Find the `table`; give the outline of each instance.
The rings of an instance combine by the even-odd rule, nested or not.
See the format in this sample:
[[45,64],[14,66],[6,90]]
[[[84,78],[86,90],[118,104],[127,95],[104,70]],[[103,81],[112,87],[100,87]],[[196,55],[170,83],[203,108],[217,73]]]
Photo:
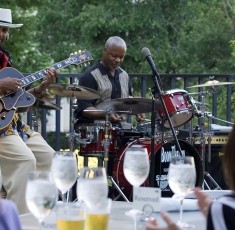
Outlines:
[[[128,230],[133,229],[134,225],[133,224],[133,219],[129,216],[125,215],[125,211],[126,212],[133,208],[133,204],[131,201],[130,203],[123,201],[112,201],[112,210],[109,223],[109,230]],[[205,230],[206,228],[206,221],[200,211],[185,211],[183,214],[183,219],[189,223],[190,223],[195,225],[195,229],[200,230]],[[22,226],[22,230],[37,230],[39,229],[37,220],[36,219],[33,215],[29,213],[29,214],[20,215],[20,218]],[[54,230],[56,229],[55,224],[55,218],[53,221],[53,217],[51,217],[51,221],[48,221],[48,222],[44,229],[47,230]],[[179,213],[180,212],[177,211],[173,212],[169,212],[169,214],[173,220],[177,221],[179,217]],[[160,223],[163,227],[165,225],[161,218],[160,217],[159,213],[154,213],[153,215]],[[138,230],[142,229],[143,230],[144,230],[144,223],[143,221],[139,221],[139,225]]]

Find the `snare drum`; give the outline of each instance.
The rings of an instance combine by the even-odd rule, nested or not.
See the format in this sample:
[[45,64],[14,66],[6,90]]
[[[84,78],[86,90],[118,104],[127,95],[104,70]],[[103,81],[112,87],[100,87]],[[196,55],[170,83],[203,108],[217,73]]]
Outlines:
[[[164,101],[172,123],[173,127],[178,127],[186,123],[192,119],[193,115],[193,113],[189,99],[187,91],[178,89],[174,89],[174,90],[165,91],[167,92],[162,96]],[[162,108],[157,111],[162,119],[164,123],[164,127],[169,128],[170,128],[170,126],[165,113],[163,109]]]
[[[175,139],[166,143],[161,143],[155,144],[155,173],[154,178],[156,178],[155,183],[155,187],[159,187],[161,189],[163,197],[169,197],[173,195],[173,193],[170,188],[168,184],[167,176],[169,167],[170,160],[172,155],[181,155],[176,149],[176,144]],[[128,147],[139,145],[147,148],[149,156],[149,160],[151,161],[151,138],[141,138],[134,141],[125,146],[122,150],[117,153],[117,159],[114,164],[113,171],[113,176],[115,180],[126,196],[131,200],[132,192],[132,187],[126,179],[124,175],[123,168],[124,155]],[[179,143],[183,154],[187,156],[193,156],[195,161],[196,173],[197,174],[195,186],[201,187],[203,182],[203,167],[201,159],[198,153],[194,147],[185,141],[179,140]],[[142,186],[149,186],[148,178]]]
[[76,131],[79,135],[80,149],[80,155],[85,156],[103,157],[104,155],[104,147],[106,143],[108,144],[108,148],[109,152],[115,152],[117,145],[117,133],[116,129],[111,126],[107,127],[107,132],[108,134],[106,138],[105,135],[105,129],[106,127],[104,123],[98,123],[96,124],[85,124],[79,125],[76,127]]

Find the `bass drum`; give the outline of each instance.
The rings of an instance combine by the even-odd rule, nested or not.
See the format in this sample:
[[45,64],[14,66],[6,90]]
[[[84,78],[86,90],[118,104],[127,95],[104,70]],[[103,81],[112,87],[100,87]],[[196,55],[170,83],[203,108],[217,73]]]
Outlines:
[[[179,151],[175,150],[177,149],[175,139],[166,143],[159,143],[155,145],[155,174],[154,178],[156,178],[155,183],[155,187],[159,187],[162,192],[162,197],[171,197],[173,194],[168,184],[167,176],[169,167],[169,163],[172,155],[180,155]],[[122,149],[117,153],[117,158],[114,163],[113,170],[113,177],[116,182],[128,199],[132,200],[132,187],[129,183],[125,178],[123,170],[123,166],[124,156],[127,149],[133,145],[139,145],[147,148],[149,156],[149,161],[151,161],[151,138],[140,138],[128,144]],[[187,142],[178,139],[183,155],[189,156],[193,156],[194,158],[196,170],[196,181],[195,186],[201,187],[203,182],[203,167],[201,159],[198,153],[194,147]],[[147,179],[142,186],[149,186],[149,179]]]

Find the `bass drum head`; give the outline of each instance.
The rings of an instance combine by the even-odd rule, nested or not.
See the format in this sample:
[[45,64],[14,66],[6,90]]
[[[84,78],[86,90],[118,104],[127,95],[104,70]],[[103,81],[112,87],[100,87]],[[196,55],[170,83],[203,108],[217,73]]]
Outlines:
[[[156,179],[155,183],[155,187],[159,187],[161,189],[163,198],[164,197],[171,197],[173,194],[169,186],[167,178],[171,156],[175,156],[179,155],[180,157],[180,153],[177,149],[176,141],[174,140],[173,140],[161,145],[155,154],[155,170],[154,170],[156,173],[155,177]],[[181,148],[182,154],[186,156],[190,156],[194,157],[196,172],[196,181],[195,186],[200,187],[202,186],[204,177],[202,161],[201,158],[195,148],[187,142],[180,140],[178,140],[179,144]]]
[[[170,188],[168,184],[167,176],[169,167],[169,163],[172,155],[181,154],[177,151],[176,142],[174,141],[170,141],[166,143],[158,143],[154,145],[155,151],[155,162],[154,166],[155,176],[154,174],[155,182],[154,187],[159,187],[162,193],[162,197],[170,197],[174,195]],[[128,148],[134,145],[138,145],[142,147],[146,147],[148,151],[150,166],[151,164],[151,138],[140,138],[133,141],[124,146],[119,152],[117,152],[115,157],[116,159],[113,166],[113,175],[114,179],[122,191],[127,197],[130,201],[132,198],[132,187],[129,183],[125,178],[123,170],[123,164],[125,152]],[[201,187],[203,182],[203,168],[201,159],[198,153],[194,147],[187,142],[182,140],[178,140],[183,154],[187,156],[192,156],[194,157],[196,172],[196,181],[195,186]],[[141,186],[149,187],[149,177]],[[115,194],[120,195],[121,194]]]

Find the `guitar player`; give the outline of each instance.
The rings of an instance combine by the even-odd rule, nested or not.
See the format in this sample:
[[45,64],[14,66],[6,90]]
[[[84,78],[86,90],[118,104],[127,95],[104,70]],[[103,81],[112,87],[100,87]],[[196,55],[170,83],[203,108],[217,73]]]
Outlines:
[[[6,193],[6,198],[14,201],[20,214],[29,212],[25,200],[25,192],[28,175],[29,172],[35,170],[49,170],[51,165],[51,161],[55,151],[52,149],[39,133],[32,131],[28,125],[23,122],[19,113],[15,113],[13,118],[9,125],[3,129],[0,130],[0,166],[2,174],[3,188],[2,188]],[[12,14],[10,9],[0,8],[0,69],[13,66],[11,60],[9,53],[4,49],[3,45],[9,38],[9,30],[15,28],[20,28],[23,24],[12,24]],[[11,76],[1,76],[1,70],[0,72],[0,96],[2,97],[12,92],[16,92],[21,89],[21,81],[15,78],[11,78]],[[26,90],[36,97],[40,97],[48,85],[54,82],[57,72],[54,68],[47,70],[47,73],[40,84],[33,88]],[[0,97],[0,104],[1,112],[5,108]]]

